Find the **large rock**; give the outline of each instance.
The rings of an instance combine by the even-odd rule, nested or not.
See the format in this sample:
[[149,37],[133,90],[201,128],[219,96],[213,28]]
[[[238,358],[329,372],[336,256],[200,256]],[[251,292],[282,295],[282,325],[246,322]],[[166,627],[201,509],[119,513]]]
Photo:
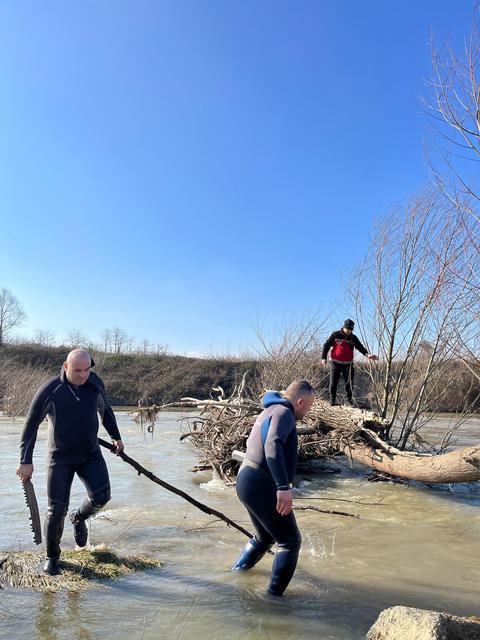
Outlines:
[[480,640],[480,621],[466,618],[462,618],[448,614],[400,606],[395,606],[382,611],[377,620],[367,633],[366,640]]

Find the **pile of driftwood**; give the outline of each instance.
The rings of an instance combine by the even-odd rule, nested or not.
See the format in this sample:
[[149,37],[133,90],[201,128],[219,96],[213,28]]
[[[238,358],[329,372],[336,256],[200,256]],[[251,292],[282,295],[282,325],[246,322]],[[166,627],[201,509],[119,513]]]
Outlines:
[[136,421],[141,425],[142,430],[152,432],[158,412],[168,408],[180,408],[186,410],[195,410],[195,416],[182,419],[182,432],[181,440],[188,440],[200,456],[199,464],[194,470],[212,469],[223,479],[230,482],[236,474],[240,463],[232,459],[232,452],[237,449],[244,450],[247,439],[256,417],[261,410],[259,402],[246,395],[245,375],[241,384],[230,397],[226,398],[222,387],[216,387],[211,390],[218,396],[203,400],[186,397],[179,402],[162,405],[152,405],[138,408],[134,413]]
[[[480,479],[480,447],[475,446],[439,455],[426,455],[411,451],[400,451],[384,440],[390,424],[373,412],[357,408],[341,406],[330,406],[327,402],[317,399],[309,413],[297,428],[299,439],[299,462],[322,458],[331,458],[342,455],[368,466],[379,472],[390,476],[429,483],[450,483],[475,481]],[[187,439],[199,454],[201,463],[194,470],[213,469],[224,481],[232,481],[238,470],[239,462],[231,457],[234,451],[245,451],[247,439],[255,420],[261,409],[259,399],[253,399],[245,393],[245,376],[238,389],[227,399],[221,387],[212,389],[219,395],[210,399],[182,398],[180,402],[157,406],[139,407],[135,414],[135,418],[143,428],[151,431],[160,410],[173,407],[196,411],[195,416],[184,418],[182,439]]]

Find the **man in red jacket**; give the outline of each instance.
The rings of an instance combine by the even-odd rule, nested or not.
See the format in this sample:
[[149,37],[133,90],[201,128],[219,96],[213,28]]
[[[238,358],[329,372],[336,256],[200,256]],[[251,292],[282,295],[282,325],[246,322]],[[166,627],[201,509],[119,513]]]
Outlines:
[[345,388],[347,396],[347,402],[350,406],[354,406],[353,395],[354,367],[353,363],[354,357],[354,350],[356,349],[370,360],[378,360],[377,356],[369,353],[357,337],[353,334],[354,324],[354,320],[346,319],[341,329],[332,333],[323,346],[322,357],[322,364],[326,365],[328,352],[330,351],[330,383],[329,387],[330,403],[332,406],[336,404],[336,395],[338,383],[341,375],[343,376],[345,383]]

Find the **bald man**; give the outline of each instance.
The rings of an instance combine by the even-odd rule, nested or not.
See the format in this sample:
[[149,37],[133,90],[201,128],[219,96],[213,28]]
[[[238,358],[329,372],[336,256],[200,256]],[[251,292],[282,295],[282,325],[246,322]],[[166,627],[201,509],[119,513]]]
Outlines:
[[313,387],[305,380],[296,380],[289,385],[283,395],[274,391],[267,392],[262,400],[263,410],[258,417],[247,441],[246,456],[237,477],[236,489],[238,497],[247,509],[255,530],[255,536],[246,545],[232,570],[237,571],[249,570],[261,559],[275,542],[277,546],[268,592],[276,596],[282,596],[295,572],[301,542],[301,538],[292,509],[292,494],[290,486],[295,474],[298,452],[296,421],[302,420],[312,406],[315,396]]
[[27,415],[21,438],[20,459],[16,472],[23,483],[31,478],[34,470],[32,458],[39,425],[47,416],[49,420],[47,454],[47,483],[48,507],[45,522],[45,533],[47,558],[44,568],[45,573],[52,575],[59,574],[60,543],[64,527],[64,520],[68,510],[71,487],[75,472],[85,486],[88,496],[79,509],[70,513],[70,519],[73,525],[75,541],[78,546],[84,547],[88,539],[87,519],[99,511],[110,499],[110,485],[107,467],[100,450],[97,436],[99,424],[98,413],[116,448],[115,453],[120,453],[124,448],[113,412],[106,399],[104,383],[92,370],[94,363],[89,353],[82,349],[75,349],[69,353],[60,374],[44,383],[34,397]]

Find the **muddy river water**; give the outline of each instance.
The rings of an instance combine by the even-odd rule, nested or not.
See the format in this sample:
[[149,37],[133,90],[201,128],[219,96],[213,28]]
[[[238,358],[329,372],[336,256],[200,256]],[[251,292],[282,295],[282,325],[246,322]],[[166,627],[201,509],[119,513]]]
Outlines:
[[[447,611],[461,615],[480,615],[480,493],[478,484],[435,487],[366,482],[362,470],[343,467],[340,474],[300,472],[296,480],[295,503],[359,514],[360,519],[308,511],[296,512],[303,541],[297,572],[284,598],[273,601],[265,596],[272,560],[266,556],[255,569],[244,575],[228,571],[247,539],[136,473],[122,461],[106,451],[112,486],[112,501],[91,524],[90,538],[93,544],[106,544],[121,554],[146,554],[165,561],[161,569],[138,574],[80,593],[43,594],[9,588],[0,590],[0,639],[14,640],[28,638],[90,640],[109,637],[121,640],[183,639],[234,640],[296,640],[301,639],[350,640],[362,638],[383,608],[399,604]],[[179,413],[163,413],[152,438],[145,439],[127,411],[116,413],[127,453],[165,480],[251,528],[232,487],[226,487],[207,472],[194,474],[188,471],[198,460],[180,437]],[[15,469],[22,421],[0,418],[0,473],[1,501],[0,551],[35,549]],[[44,462],[47,425],[41,425],[34,458],[36,468],[33,478],[42,515],[46,508]],[[455,446],[466,446],[480,441],[480,418],[468,420]],[[83,500],[84,487],[75,479],[71,503],[74,507]],[[66,524],[63,548],[74,548],[71,526]],[[441,418],[429,430],[442,432],[448,424]]]

